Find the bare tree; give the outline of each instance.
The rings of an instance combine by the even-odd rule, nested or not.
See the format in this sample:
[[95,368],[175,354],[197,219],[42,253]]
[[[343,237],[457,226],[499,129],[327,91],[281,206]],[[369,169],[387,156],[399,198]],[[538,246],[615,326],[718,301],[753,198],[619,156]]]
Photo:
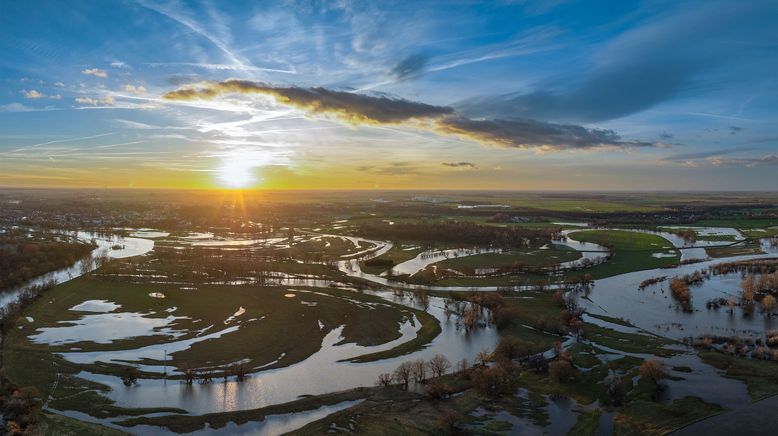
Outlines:
[[412,375],[413,369],[413,362],[407,361],[400,364],[395,370],[393,374],[394,379],[399,382],[403,384],[403,388],[407,390]]
[[426,368],[427,364],[423,359],[419,359],[411,363],[413,364],[412,371],[412,375],[416,383],[423,383],[426,379]]
[[440,377],[446,373],[451,367],[450,361],[444,356],[440,354],[436,354],[429,362],[429,366],[431,371],[436,377]]
[[761,304],[766,316],[766,317],[770,318],[772,316],[772,312],[775,307],[776,303],[776,298],[771,295],[767,295],[762,299]]
[[376,381],[376,385],[379,386],[387,387],[391,386],[392,380],[392,375],[387,373],[382,373],[378,375],[378,380]]
[[487,350],[480,350],[476,357],[475,363],[479,366],[484,367],[488,364],[487,363],[491,361],[491,353]]

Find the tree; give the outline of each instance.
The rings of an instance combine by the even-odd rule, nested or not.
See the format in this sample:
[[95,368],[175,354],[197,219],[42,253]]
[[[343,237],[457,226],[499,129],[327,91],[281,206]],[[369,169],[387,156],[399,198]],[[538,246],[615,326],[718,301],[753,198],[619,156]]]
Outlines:
[[440,377],[446,373],[451,366],[450,360],[444,356],[440,354],[436,354],[433,358],[431,358],[428,364],[432,373],[437,377]]
[[762,299],[761,304],[764,311],[767,317],[770,318],[772,314],[772,312],[775,307],[776,303],[776,298],[771,295],[767,295]]
[[387,387],[391,386],[392,380],[392,375],[387,373],[382,373],[378,375],[378,380],[376,381],[376,385],[378,386]]
[[426,379],[426,368],[427,364],[422,358],[412,362],[413,367],[412,368],[412,375],[416,383],[423,383]]
[[412,375],[413,369],[413,362],[407,361],[400,364],[395,370],[393,374],[394,379],[398,382],[402,384],[404,389],[407,390]]
[[530,352],[530,344],[513,336],[503,336],[500,340],[493,354],[496,360],[505,359],[512,360],[528,356]]
[[750,274],[743,279],[741,283],[741,298],[744,304],[750,304],[753,300],[756,286],[755,281],[754,275]]
[[441,381],[437,380],[432,380],[425,388],[426,396],[432,399],[440,399],[449,397],[453,392],[453,390],[451,386]]
[[653,357],[643,361],[643,362],[638,369],[638,374],[643,378],[651,381],[655,385],[654,400],[658,400],[661,393],[665,386],[659,382],[668,377],[668,373],[666,371],[663,363],[658,358]]
[[470,368],[469,361],[465,358],[463,358],[458,364],[457,368],[458,372],[463,373],[467,372]]
[[125,367],[123,376],[121,378],[125,386],[130,386],[136,384],[139,377],[139,372],[137,368],[132,366]]
[[734,312],[734,308],[735,308],[737,304],[736,300],[732,297],[728,297],[726,303],[727,307],[730,314],[731,316]]
[[608,404],[618,407],[622,405],[626,396],[626,391],[621,377],[616,375],[610,375],[604,379],[604,384],[606,388],[606,399]]
[[572,365],[572,357],[570,353],[565,351],[559,354],[559,357],[554,361],[549,364],[549,374],[553,380],[564,383],[569,382],[575,382],[578,378],[578,370]]
[[638,374],[642,377],[650,380],[656,383],[668,377],[665,367],[663,362],[657,358],[653,357],[643,361],[638,370]]
[[491,353],[487,350],[480,350],[476,357],[475,361],[476,365],[483,367],[484,367],[488,364],[487,363],[491,361]]

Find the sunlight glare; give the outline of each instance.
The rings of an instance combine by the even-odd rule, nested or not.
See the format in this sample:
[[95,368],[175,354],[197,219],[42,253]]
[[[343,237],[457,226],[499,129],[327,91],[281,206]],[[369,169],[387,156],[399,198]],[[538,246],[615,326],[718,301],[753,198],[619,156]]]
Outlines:
[[236,159],[231,159],[224,162],[218,170],[218,179],[223,186],[230,188],[245,188],[255,183],[256,179],[252,171],[255,166],[249,161],[243,161]]

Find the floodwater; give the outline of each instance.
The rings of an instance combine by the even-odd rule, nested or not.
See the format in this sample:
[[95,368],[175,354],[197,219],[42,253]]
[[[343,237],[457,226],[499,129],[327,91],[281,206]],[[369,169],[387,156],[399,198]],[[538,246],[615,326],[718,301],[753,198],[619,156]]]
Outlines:
[[73,266],[48,273],[37,277],[23,285],[15,289],[0,293],[0,308],[5,306],[16,300],[21,291],[31,286],[40,285],[53,281],[58,284],[71,280],[82,275],[87,271],[93,271],[97,266],[94,259],[103,254],[114,259],[119,259],[146,254],[154,248],[154,240],[130,237],[123,237],[116,235],[109,235],[78,231],[80,232],[62,232],[75,237],[84,242],[96,241],[97,249],[92,251],[91,256],[78,261]]
[[[420,325],[416,320],[416,327],[407,322],[401,326],[402,338],[377,346],[360,346],[352,343],[337,345],[341,340],[342,326],[331,331],[325,336],[320,350],[301,362],[286,367],[257,372],[242,382],[232,381],[188,386],[177,380],[173,381],[144,379],[136,386],[127,388],[118,377],[82,372],[78,376],[110,386],[111,390],[106,395],[122,407],[180,407],[194,414],[251,409],[292,401],[302,395],[316,395],[364,386],[373,386],[379,374],[386,372],[391,373],[402,361],[420,359],[428,359],[437,354],[443,354],[453,363],[466,359],[472,361],[478,352],[484,349],[493,349],[498,340],[497,332],[490,327],[475,330],[468,333],[457,327],[454,318],[446,319],[442,299],[431,297],[429,312],[441,322],[442,333],[431,342],[426,348],[404,356],[367,363],[350,363],[342,360],[366,354],[390,349],[413,338]],[[132,350],[116,358],[116,352],[104,353],[104,359],[133,359],[146,354]],[[95,361],[95,353],[64,353],[66,360],[81,361],[80,356],[89,357],[82,362]],[[390,292],[376,292],[380,297],[411,305],[407,298],[401,300]],[[163,346],[153,346],[156,360],[160,358]],[[322,373],[322,368],[326,368],[326,375]],[[170,353],[169,344],[164,345]]]
[[[251,409],[292,401],[303,395],[316,395],[363,386],[372,386],[380,373],[391,372],[400,362],[444,354],[454,363],[462,359],[472,360],[479,351],[494,348],[499,338],[494,328],[488,327],[466,333],[445,316],[443,299],[430,297],[429,312],[441,322],[442,333],[423,349],[405,356],[368,363],[351,363],[342,360],[369,353],[390,349],[413,338],[418,332],[419,324],[407,321],[398,327],[402,338],[381,345],[369,347],[340,343],[343,326],[328,332],[323,339],[321,349],[304,361],[285,367],[257,372],[241,383],[234,381],[187,385],[176,380],[142,379],[137,386],[127,387],[116,377],[84,372],[78,376],[104,384],[112,389],[106,394],[121,407],[180,407],[194,414]],[[588,302],[583,301],[589,311],[626,319],[641,329],[674,339],[705,334],[759,333],[774,327],[773,322],[757,315],[749,318],[728,315],[725,309],[709,310],[704,305],[708,299],[735,295],[739,286],[740,275],[714,276],[702,285],[692,287],[694,312],[689,314],[677,309],[664,282],[639,290],[638,285],[647,278],[688,274],[717,263],[778,255],[778,248],[764,239],[762,246],[768,255],[725,258],[671,268],[635,272],[596,281]],[[84,340],[106,343],[133,335],[168,334],[174,339],[178,333],[167,326],[177,317],[149,319],[144,314],[116,312],[121,306],[106,300],[89,300],[70,309],[83,314],[79,320],[63,322],[63,326],[37,330],[31,337],[38,342],[60,344]],[[718,370],[703,364],[694,354],[687,353],[667,359],[668,365],[691,367],[692,373],[673,373],[686,379],[682,382],[669,382],[671,396],[697,395],[712,399],[726,391],[728,398],[717,402],[732,406],[748,399],[742,383],[720,377]],[[185,349],[195,342],[217,338],[241,328],[238,323],[212,333],[132,350],[105,352],[63,352],[64,359],[79,363],[134,361],[145,358],[159,360],[163,354]],[[204,429],[203,433],[246,434],[275,434],[297,428],[350,405],[343,403],[301,413],[269,416],[265,421],[238,426],[233,424],[222,430]],[[102,236],[78,231],[79,239],[97,241],[99,247],[92,253],[96,257],[103,252],[114,259],[145,254],[153,248],[154,240],[132,237]],[[337,263],[341,271],[395,288],[488,291],[497,287],[449,287],[406,285],[360,271],[358,260],[353,257]],[[35,279],[34,284],[49,281],[66,282],[95,266],[91,258],[66,269]],[[391,243],[344,236],[356,246],[369,247],[349,256],[376,257],[392,249]],[[564,432],[578,411],[555,401],[546,412],[554,417],[555,429]],[[603,256],[604,247],[567,238],[562,244],[593,256]],[[690,246],[668,232],[658,232],[683,252],[704,251],[704,247]],[[430,263],[440,261],[441,257],[430,256],[430,262],[418,256],[400,270],[417,271]],[[387,300],[413,306],[412,302],[388,291],[372,292]],[[328,287],[333,283],[328,280],[304,279],[298,285]],[[130,430],[142,434],[156,434],[160,429],[139,427]],[[193,236],[192,241],[207,242],[213,235],[206,234]],[[164,372],[167,368],[141,366],[142,370]],[[7,304],[16,294],[2,295],[0,304]],[[292,285],[296,279],[280,277],[278,281]],[[232,320],[241,316],[239,307]],[[237,245],[249,245],[241,240]],[[258,319],[243,322],[262,322]]]
[[706,270],[709,266],[730,261],[774,257],[770,254],[759,255],[717,259],[666,269],[655,269],[628,273],[596,281],[593,291],[589,295],[590,303],[584,302],[591,313],[599,313],[622,318],[647,331],[675,339],[704,335],[718,335],[729,336],[734,334],[751,335],[778,327],[778,319],[768,319],[760,315],[757,310],[751,317],[743,317],[740,310],[736,309],[734,315],[730,315],[726,308],[714,309],[707,309],[705,305],[709,299],[718,298],[737,297],[739,293],[741,277],[739,273],[712,276],[700,285],[691,287],[693,313],[687,313],[677,306],[670,293],[668,280],[639,289],[640,283],[645,280],[663,276],[671,277],[691,274],[698,270]]

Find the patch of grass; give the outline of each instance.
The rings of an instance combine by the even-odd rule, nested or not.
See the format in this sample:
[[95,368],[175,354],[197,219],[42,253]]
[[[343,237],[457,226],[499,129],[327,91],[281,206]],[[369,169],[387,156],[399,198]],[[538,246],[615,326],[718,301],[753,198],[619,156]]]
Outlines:
[[132,418],[117,423],[126,427],[133,427],[139,425],[148,425],[166,428],[176,433],[187,433],[203,429],[206,424],[213,429],[219,429],[232,422],[239,425],[251,421],[263,421],[267,415],[273,415],[300,412],[317,409],[322,406],[366,398],[372,391],[368,389],[354,389],[352,390],[304,398],[287,403],[256,409],[200,415],[170,415],[151,417],[144,417]]
[[463,256],[444,260],[434,264],[439,268],[448,268],[465,272],[471,271],[476,268],[501,268],[515,266],[517,265],[539,267],[550,266],[564,262],[576,260],[581,257],[581,253],[568,247],[555,246],[553,248],[542,250],[538,249],[530,250],[514,250],[504,253],[489,253],[470,256]]
[[[409,245],[413,246],[418,244],[408,243],[401,246],[395,245],[388,251],[380,256],[376,257],[375,260],[382,260],[391,261],[395,265],[406,261],[412,259],[422,252],[423,248],[419,247],[411,249],[403,249],[402,246]],[[364,272],[372,274],[379,274],[389,269],[388,267],[372,265],[366,265],[365,262],[361,262],[361,267]]]
[[[614,255],[604,263],[597,265],[586,271],[591,274],[593,278],[598,279],[635,271],[658,268],[678,263],[680,259],[680,254],[669,241],[656,235],[619,230],[594,230],[574,232],[569,235],[572,239],[582,242],[588,242],[613,247]],[[673,251],[674,256],[664,257],[655,257],[651,255],[658,252],[668,252]]]
[[698,349],[698,354],[704,362],[724,371],[726,377],[734,378],[745,382],[750,396],[755,401],[774,395],[778,394],[778,366],[775,362],[744,358],[730,355],[716,351],[702,349]]
[[580,413],[574,426],[568,431],[567,435],[576,436],[593,436],[597,435],[597,431],[599,424],[599,419],[602,414],[602,412],[599,408],[591,412],[584,412]]
[[661,435],[666,434],[691,422],[719,413],[723,410],[722,406],[707,403],[696,397],[687,397],[673,401],[667,405],[649,401],[636,401],[619,410],[614,419],[614,435]]
[[47,411],[43,411],[40,416],[41,418],[43,434],[47,436],[80,436],[84,435],[101,436],[124,436],[130,434],[125,432],[100,425],[81,421],[52,412]]
[[758,254],[762,254],[764,253],[759,245],[751,243],[752,244],[740,244],[731,246],[715,247],[710,247],[705,249],[707,255],[713,258],[718,258]]
[[599,319],[610,323],[627,327],[635,327],[627,321],[620,318],[611,317],[606,315],[587,313],[587,315],[593,318]]
[[[194,337],[200,329],[214,324],[213,332],[226,328],[225,322],[240,306],[246,311],[229,324],[241,323],[240,328],[219,338],[196,343],[186,350],[168,355],[167,366],[210,368],[248,358],[250,369],[275,360],[284,352],[284,357],[271,366],[285,366],[302,360],[320,349],[323,335],[342,324],[344,341],[365,345],[382,344],[400,337],[399,324],[415,315],[422,326],[416,338],[384,352],[360,357],[361,362],[397,356],[420,349],[434,339],[441,331],[438,320],[426,312],[389,302],[373,295],[338,289],[212,285],[198,287],[197,291],[182,291],[174,285],[138,285],[84,277],[54,288],[24,312],[35,319],[10,332],[3,344],[4,367],[9,379],[22,386],[36,386],[46,397],[52,396],[50,406],[59,410],[76,410],[101,418],[153,413],[186,413],[178,409],[124,409],[113,406],[112,402],[101,394],[107,387],[76,377],[81,370],[120,376],[125,372],[125,365],[117,363],[74,364],[56,354],[76,347],[84,351],[108,351],[126,349]],[[128,338],[105,344],[88,341],[54,346],[33,343],[27,337],[41,328],[63,328],[61,321],[76,321],[86,313],[73,312],[70,308],[86,300],[107,300],[122,305],[116,312],[135,312],[147,314],[151,318],[187,315],[183,318],[171,321],[170,328],[184,332],[178,339],[163,335]],[[165,293],[165,299],[149,297],[149,291]],[[146,359],[141,364],[162,365],[160,360]],[[142,377],[162,377],[157,373],[144,373]],[[250,348],[245,344],[262,344]],[[288,299],[284,294],[295,294]]]
[[439,321],[433,316],[425,312],[417,311],[416,314],[422,325],[415,338],[389,350],[363,355],[347,360],[351,362],[370,362],[408,354],[419,350],[428,344],[441,333],[441,329]]
[[674,354],[674,352],[664,347],[672,343],[670,340],[649,334],[635,334],[625,333],[588,323],[585,323],[584,328],[587,338],[596,344],[602,345],[606,347],[631,353],[648,353],[660,356],[669,356]]

